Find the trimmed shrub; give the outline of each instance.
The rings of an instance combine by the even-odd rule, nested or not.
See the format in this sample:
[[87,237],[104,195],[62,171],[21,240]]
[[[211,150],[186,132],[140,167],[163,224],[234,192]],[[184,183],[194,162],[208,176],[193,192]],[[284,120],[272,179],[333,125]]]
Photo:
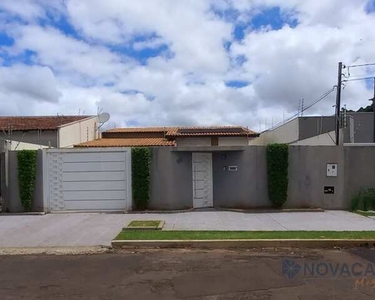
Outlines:
[[273,206],[278,208],[282,206],[287,200],[288,186],[288,158],[289,156],[288,145],[284,144],[269,144],[266,149],[267,163],[268,189],[269,194],[269,198],[273,205]]
[[375,188],[373,187],[369,187],[367,188],[362,188],[356,195],[352,196],[351,201],[351,210],[354,211],[359,210],[366,211],[371,210],[375,210]]
[[131,154],[132,158],[132,189],[133,201],[135,209],[142,210],[146,209],[148,205],[150,197],[150,172],[151,152],[149,148],[132,148]]
[[32,209],[34,192],[35,187],[36,169],[36,164],[37,152],[33,150],[22,150],[17,152],[18,166],[18,180],[21,202],[23,206],[26,211],[30,211]]

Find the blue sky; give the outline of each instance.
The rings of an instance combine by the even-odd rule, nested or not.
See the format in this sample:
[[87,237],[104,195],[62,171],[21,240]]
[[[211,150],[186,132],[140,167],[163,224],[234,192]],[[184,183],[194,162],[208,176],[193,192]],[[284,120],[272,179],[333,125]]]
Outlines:
[[[117,125],[211,125],[236,124],[265,129],[265,119],[280,121],[280,109],[287,115],[293,115],[298,107],[298,99],[305,98],[307,103],[311,103],[334,85],[337,62],[353,63],[374,61],[375,34],[373,30],[375,5],[375,0],[342,0],[339,7],[336,0],[327,0],[324,4],[305,0],[270,1],[271,6],[260,0],[174,1],[163,0],[151,1],[144,0],[131,4],[118,0],[70,0],[62,1],[2,0],[0,4],[0,102],[2,115],[65,114],[76,114],[79,110],[94,114],[99,106],[112,114],[111,120]],[[352,109],[365,105],[371,91],[366,82],[351,82],[345,90],[345,104]],[[335,99],[333,95],[308,112],[312,114],[329,114]],[[369,75],[368,70],[358,70]]]

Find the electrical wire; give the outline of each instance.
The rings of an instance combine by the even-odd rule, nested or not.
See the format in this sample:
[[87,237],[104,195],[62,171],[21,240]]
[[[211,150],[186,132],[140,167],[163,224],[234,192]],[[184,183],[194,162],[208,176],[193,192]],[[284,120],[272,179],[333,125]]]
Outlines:
[[347,66],[349,68],[362,67],[366,66],[370,66],[374,65],[375,67],[375,63],[368,63],[364,64],[360,64]]
[[341,81],[344,82],[348,82],[353,81],[364,80],[373,79],[375,76],[375,75],[371,77],[358,78],[348,79]]
[[290,121],[296,117],[301,113],[309,109],[327,97],[334,91],[337,86],[335,85],[333,88],[325,93],[318,99],[314,102],[308,106],[304,108],[300,111],[299,111],[292,116],[288,118],[284,121],[278,123],[271,129],[275,129],[277,128],[283,124]]
[[363,64],[360,64],[347,66],[348,74],[348,75],[347,77],[344,73],[343,75],[345,75],[343,76],[347,78],[351,76],[350,72],[350,68],[362,67],[369,66],[375,66],[375,63],[367,63]]

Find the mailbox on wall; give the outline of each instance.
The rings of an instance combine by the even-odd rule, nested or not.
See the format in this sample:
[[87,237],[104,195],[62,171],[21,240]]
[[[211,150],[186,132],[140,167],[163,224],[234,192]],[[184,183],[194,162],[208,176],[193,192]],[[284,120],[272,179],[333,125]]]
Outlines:
[[337,177],[337,173],[338,165],[337,163],[327,163],[327,177]]

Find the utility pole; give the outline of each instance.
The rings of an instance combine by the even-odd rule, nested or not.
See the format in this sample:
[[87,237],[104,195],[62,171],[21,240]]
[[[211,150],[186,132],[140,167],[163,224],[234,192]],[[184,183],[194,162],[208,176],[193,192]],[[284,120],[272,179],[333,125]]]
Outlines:
[[342,62],[339,62],[338,67],[338,81],[337,85],[336,102],[336,110],[335,114],[336,120],[336,126],[335,130],[336,140],[336,145],[339,145],[340,141],[339,142],[340,130],[340,115],[341,99],[341,95],[342,75],[342,70],[343,66]]
[[373,117],[373,141],[375,144],[375,76],[374,79],[374,97],[368,100],[371,101],[372,101]]

